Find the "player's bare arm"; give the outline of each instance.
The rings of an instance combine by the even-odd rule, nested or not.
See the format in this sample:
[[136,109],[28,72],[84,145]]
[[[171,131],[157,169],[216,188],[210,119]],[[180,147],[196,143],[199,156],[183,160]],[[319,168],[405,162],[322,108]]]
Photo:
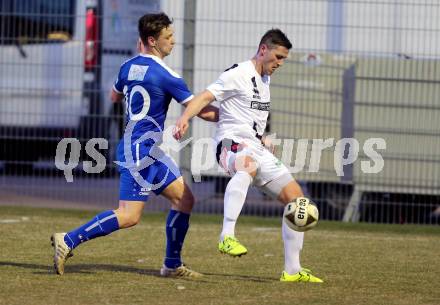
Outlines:
[[[219,118],[219,108],[213,105],[206,105],[197,115],[198,117],[206,121],[213,122],[218,122]],[[186,103],[184,106],[187,107]]]
[[213,105],[207,105],[207,106],[203,108],[197,116],[207,121],[214,122],[218,122],[219,118],[219,108]]
[[110,98],[113,103],[117,103],[121,102],[124,97],[125,96],[121,93],[117,92],[113,89],[111,89]]
[[[210,111],[209,108],[205,109],[209,104],[215,100],[214,96],[209,90],[205,90],[199,94],[187,103],[185,111],[177,121],[174,136],[177,140],[181,139],[186,132],[189,126],[189,120],[195,116],[200,114],[204,117],[207,111],[208,115]],[[218,111],[216,115],[218,121]],[[201,114],[202,111],[205,112],[204,114]]]

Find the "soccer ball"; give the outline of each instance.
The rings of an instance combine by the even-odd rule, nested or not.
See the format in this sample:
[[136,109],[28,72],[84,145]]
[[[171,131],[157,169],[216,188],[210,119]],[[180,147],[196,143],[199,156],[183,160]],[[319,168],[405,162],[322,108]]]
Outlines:
[[316,226],[319,218],[319,212],[315,204],[307,198],[303,197],[298,197],[293,201],[286,205],[284,210],[284,214],[283,216],[288,226],[295,231],[304,232],[309,230]]

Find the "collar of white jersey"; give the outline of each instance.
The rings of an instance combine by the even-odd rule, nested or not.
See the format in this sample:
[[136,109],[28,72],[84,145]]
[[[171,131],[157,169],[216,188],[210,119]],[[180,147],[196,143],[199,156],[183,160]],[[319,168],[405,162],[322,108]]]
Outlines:
[[173,76],[177,78],[181,78],[180,75],[173,70],[169,67],[166,64],[162,59],[154,55],[150,54],[139,53],[140,56],[150,58],[152,59],[164,68]]
[[269,83],[270,81],[270,76],[266,74],[262,75],[257,71],[256,67],[251,59],[246,62],[249,62],[253,69],[253,70],[257,76],[259,76],[264,83]]

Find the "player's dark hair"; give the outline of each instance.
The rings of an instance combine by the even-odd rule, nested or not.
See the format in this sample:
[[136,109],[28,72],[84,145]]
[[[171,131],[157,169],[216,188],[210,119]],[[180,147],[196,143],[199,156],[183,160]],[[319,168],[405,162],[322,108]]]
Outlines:
[[259,47],[263,44],[267,45],[269,48],[273,48],[277,46],[283,46],[290,50],[292,46],[291,42],[289,40],[285,34],[279,29],[273,28],[265,33],[261,39],[260,44],[259,42]]
[[150,36],[156,39],[158,38],[162,29],[167,28],[174,21],[168,17],[165,13],[161,12],[162,13],[146,14],[139,19],[138,26],[139,35],[144,45],[148,45],[147,40]]

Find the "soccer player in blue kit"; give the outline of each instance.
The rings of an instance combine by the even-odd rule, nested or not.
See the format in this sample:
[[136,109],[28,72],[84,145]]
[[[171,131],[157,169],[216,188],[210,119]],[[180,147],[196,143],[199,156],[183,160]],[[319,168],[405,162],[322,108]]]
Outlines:
[[[124,136],[119,143],[117,154],[120,174],[120,190],[119,207],[115,210],[104,211],[83,225],[67,233],[54,233],[51,238],[54,249],[54,266],[57,274],[63,275],[65,262],[72,254],[72,250],[82,243],[98,237],[107,235],[117,230],[134,226],[139,222],[144,206],[151,191],[164,196],[172,203],[166,222],[166,255],[160,272],[161,276],[197,278],[202,274],[192,270],[183,264],[180,254],[189,225],[190,214],[194,204],[194,198],[190,189],[184,181],[179,170],[172,159],[161,151],[158,145],[161,141],[167,110],[172,99],[183,105],[193,98],[183,79],[163,62],[163,58],[170,54],[175,42],[173,33],[172,22],[165,13],[143,15],[139,20],[139,37],[138,48],[141,54],[123,63],[111,93],[112,102],[121,102],[125,96],[127,120]],[[218,122],[218,107],[208,106],[198,116],[208,121]]]

